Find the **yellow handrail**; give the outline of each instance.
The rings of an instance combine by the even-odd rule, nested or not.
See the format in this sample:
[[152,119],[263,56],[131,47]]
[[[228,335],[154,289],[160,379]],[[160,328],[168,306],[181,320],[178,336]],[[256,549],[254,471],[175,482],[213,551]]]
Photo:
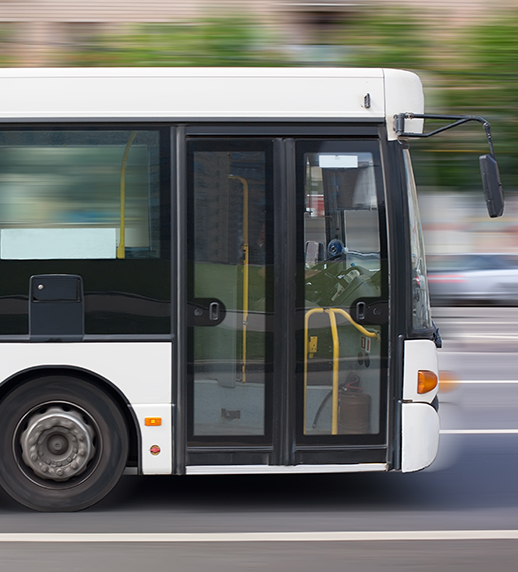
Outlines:
[[243,244],[242,248],[243,252],[243,332],[242,355],[242,382],[246,384],[247,343],[247,325],[249,310],[249,226],[248,222],[249,212],[249,187],[246,179],[239,176],[229,175],[228,178],[239,180],[243,186]]
[[126,144],[121,166],[120,185],[120,239],[116,254],[117,258],[121,259],[125,258],[125,192],[125,178],[127,162],[130,150],[137,133],[138,132],[132,132]]
[[349,313],[340,308],[312,308],[306,312],[305,317],[304,376],[304,435],[306,431],[307,407],[307,379],[308,357],[308,341],[309,319],[313,314],[320,313],[326,313],[329,317],[333,347],[333,365],[332,388],[332,435],[338,434],[338,404],[339,382],[339,339],[336,321],[336,314],[342,315],[358,330],[367,337],[375,338],[379,341],[379,334],[368,330],[353,320]]

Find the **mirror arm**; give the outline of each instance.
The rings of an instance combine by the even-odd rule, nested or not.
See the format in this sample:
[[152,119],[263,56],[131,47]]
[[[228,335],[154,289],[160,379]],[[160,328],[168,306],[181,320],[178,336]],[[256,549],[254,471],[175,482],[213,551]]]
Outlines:
[[[477,121],[483,125],[486,135],[490,151],[490,155],[484,155],[479,158],[480,164],[485,198],[488,211],[490,217],[497,217],[502,215],[504,208],[504,200],[502,187],[497,162],[495,157],[490,125],[488,121],[481,117],[469,115],[438,115],[406,113],[401,113],[394,116],[394,129],[399,137],[403,137],[426,138],[471,121]],[[425,133],[414,133],[405,131],[405,119],[421,119],[444,120],[451,121],[452,123],[429,132]]]
[[484,129],[486,133],[486,135],[488,142],[489,147],[492,158],[496,160],[494,152],[493,142],[492,138],[491,129],[489,122],[485,121],[483,124]]
[[[395,124],[394,129],[399,137],[427,138],[450,129],[471,121],[476,121],[482,124],[484,128],[488,142],[491,156],[495,158],[490,124],[487,120],[479,116],[467,115],[446,115],[418,114],[408,112],[398,114],[394,116]],[[405,119],[424,119],[454,121],[447,125],[426,133],[417,133],[405,132]]]

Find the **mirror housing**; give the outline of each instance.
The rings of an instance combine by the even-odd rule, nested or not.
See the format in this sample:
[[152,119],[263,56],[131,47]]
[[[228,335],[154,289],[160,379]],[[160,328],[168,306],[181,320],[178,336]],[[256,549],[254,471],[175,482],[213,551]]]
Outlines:
[[504,206],[504,201],[502,184],[500,178],[498,166],[496,159],[491,155],[482,155],[479,159],[484,193],[489,217],[498,217],[503,214]]

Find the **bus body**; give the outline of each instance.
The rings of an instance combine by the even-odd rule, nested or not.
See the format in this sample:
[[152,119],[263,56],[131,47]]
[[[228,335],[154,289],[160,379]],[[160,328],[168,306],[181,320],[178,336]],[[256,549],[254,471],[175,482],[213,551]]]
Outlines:
[[[37,510],[80,510],[104,498],[124,471],[137,474],[342,473],[362,471],[416,471],[429,465],[436,456],[440,432],[436,401],[438,367],[416,193],[407,143],[394,130],[394,115],[425,112],[419,77],[406,71],[368,69],[5,69],[0,71],[2,99],[0,145],[0,484],[18,501]],[[422,132],[423,119],[408,119],[405,131]]]

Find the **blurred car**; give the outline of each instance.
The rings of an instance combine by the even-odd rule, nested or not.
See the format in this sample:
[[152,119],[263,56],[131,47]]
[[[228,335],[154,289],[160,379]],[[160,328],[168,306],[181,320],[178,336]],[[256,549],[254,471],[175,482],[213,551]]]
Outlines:
[[428,274],[431,302],[434,306],[464,303],[481,304],[518,305],[518,258],[513,255],[478,253],[455,255],[433,256],[427,257]]

